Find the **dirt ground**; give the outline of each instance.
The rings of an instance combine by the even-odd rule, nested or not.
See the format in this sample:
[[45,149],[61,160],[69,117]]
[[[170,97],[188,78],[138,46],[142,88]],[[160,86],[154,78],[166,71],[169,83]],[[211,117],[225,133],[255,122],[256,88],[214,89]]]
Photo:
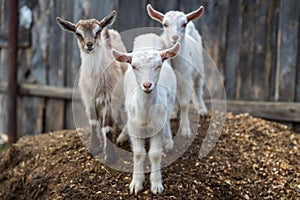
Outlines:
[[[209,116],[200,118],[198,134],[190,147],[177,161],[162,169],[165,191],[158,195],[153,195],[150,191],[149,177],[147,173],[143,191],[138,196],[130,195],[128,187],[130,183],[132,174],[124,172],[117,171],[106,166],[92,157],[84,147],[76,131],[72,130],[65,130],[29,137],[21,138],[17,144],[0,153],[0,199],[136,199],[259,199],[300,199],[300,134],[294,133],[284,125],[255,118],[247,114],[235,115],[228,113],[222,133],[215,147],[205,158],[199,159],[198,155],[202,141],[205,136],[210,120]],[[172,129],[176,128],[178,121],[174,120],[172,124]]]

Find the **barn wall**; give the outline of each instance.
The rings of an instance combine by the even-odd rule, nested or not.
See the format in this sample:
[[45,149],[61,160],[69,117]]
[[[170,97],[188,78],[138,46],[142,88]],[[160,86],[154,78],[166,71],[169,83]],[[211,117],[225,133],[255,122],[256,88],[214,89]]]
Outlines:
[[[18,80],[20,85],[25,84],[32,84],[42,86],[55,86],[61,88],[72,88],[80,63],[80,59],[75,37],[60,30],[56,24],[54,17],[58,16],[75,22],[82,18],[87,18],[91,17],[100,19],[106,15],[113,9],[118,10],[118,17],[112,28],[122,31],[138,27],[151,26],[160,26],[160,24],[150,19],[146,14],[145,7],[149,3],[162,12],[172,9],[179,9],[186,12],[192,11],[202,4],[205,8],[205,12],[201,19],[195,21],[196,26],[202,35],[205,48],[217,65],[224,78],[224,83],[228,100],[244,102],[300,102],[300,70],[299,41],[300,2],[293,0],[172,0],[165,1],[151,0],[76,0],[72,1],[66,0],[19,0],[19,6],[27,5],[33,13],[33,25],[28,29],[20,28],[19,39]],[[36,96],[20,95],[18,102],[18,114],[19,136],[61,129],[74,127],[71,104],[70,100],[62,98],[58,99]],[[7,66],[8,50],[7,44],[8,16],[8,0],[0,0],[0,132],[6,132],[7,117],[5,88],[8,72]],[[294,112],[287,109],[285,115]],[[280,110],[278,114],[279,121],[282,114]],[[256,109],[255,113],[259,116],[259,109]],[[300,122],[298,118],[293,122]],[[298,104],[293,104],[297,109]],[[249,110],[255,110],[253,106]],[[299,128],[299,124],[294,126]],[[238,112],[238,109],[232,109]]]

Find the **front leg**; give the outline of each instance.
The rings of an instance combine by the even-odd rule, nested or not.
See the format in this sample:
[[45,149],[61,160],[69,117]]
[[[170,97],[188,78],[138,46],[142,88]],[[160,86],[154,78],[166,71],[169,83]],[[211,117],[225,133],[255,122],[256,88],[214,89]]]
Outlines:
[[173,150],[174,143],[171,130],[170,125],[170,121],[168,120],[165,124],[164,129],[164,133],[166,134],[163,134],[163,145],[164,147],[167,152],[171,150],[172,148]]
[[197,98],[193,98],[194,105],[196,106],[196,109],[199,115],[203,116],[207,114],[207,109],[204,102],[203,97],[204,81],[202,76],[200,75],[202,74],[197,74],[194,78],[194,89],[196,97]]
[[99,135],[101,138],[101,128],[98,120],[97,119],[96,111],[94,108],[90,108],[88,112],[89,122],[90,127],[91,131],[91,143],[89,149],[90,153],[95,156],[101,153],[101,149],[103,148],[103,143],[100,143],[100,141],[98,137]]
[[192,91],[192,90],[189,83],[185,81],[184,81],[181,83],[177,84],[178,96],[179,101],[181,109],[180,118],[180,128],[179,133],[180,131],[181,135],[187,138],[188,138],[192,137],[192,133],[190,128],[189,113],[189,104],[191,99]]
[[155,194],[161,193],[164,189],[162,182],[161,167],[162,147],[162,134],[160,133],[150,138],[149,161],[150,159],[151,167],[151,172],[150,176],[151,186],[151,191]]
[[[137,134],[134,134],[134,137],[133,135],[131,136],[130,137],[132,143],[133,157],[134,164],[133,175],[132,180],[129,187],[130,191],[131,194],[135,193],[136,196],[140,190],[141,191],[143,188],[143,183],[145,178],[144,173],[144,163],[146,152],[144,146],[144,140],[145,139],[136,137]],[[129,130],[129,134],[132,133],[132,128],[131,130],[129,125],[128,128],[129,126],[128,132]]]
[[115,137],[114,136],[115,129],[113,121],[110,115],[110,114],[106,113],[104,114],[106,115],[102,116],[103,120],[103,126],[101,130],[102,130],[103,140],[104,144],[103,148],[104,154],[104,158],[105,162],[109,165],[111,165],[115,162],[117,157],[116,154],[115,148],[113,142]]

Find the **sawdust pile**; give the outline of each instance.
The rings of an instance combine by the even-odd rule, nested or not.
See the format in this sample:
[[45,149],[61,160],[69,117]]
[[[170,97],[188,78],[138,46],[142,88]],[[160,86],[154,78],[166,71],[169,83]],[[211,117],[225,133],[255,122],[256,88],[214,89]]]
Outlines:
[[[162,169],[165,191],[159,195],[153,195],[150,191],[149,178],[145,180],[144,189],[138,196],[130,195],[128,189],[131,179],[131,174],[114,170],[94,159],[86,150],[75,130],[65,130],[29,137],[21,138],[17,144],[0,153],[0,199],[138,199],[267,199],[300,199],[300,134],[294,133],[284,125],[255,118],[247,114],[235,115],[228,113],[222,133],[216,145],[209,155],[202,159],[198,158],[199,149],[210,122],[210,116],[200,118],[198,134],[189,149],[174,163]],[[175,119],[172,123],[172,130],[176,127],[178,123]]]

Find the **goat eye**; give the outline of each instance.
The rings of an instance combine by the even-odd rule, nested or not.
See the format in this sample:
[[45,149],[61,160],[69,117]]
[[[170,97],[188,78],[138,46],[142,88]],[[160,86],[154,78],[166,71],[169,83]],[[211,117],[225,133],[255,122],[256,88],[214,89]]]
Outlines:
[[182,27],[186,27],[187,25],[187,23],[183,23],[182,26]]
[[166,23],[162,25],[166,28],[170,27],[168,25],[168,24],[167,25]]
[[78,38],[82,38],[82,35],[78,33],[76,33],[76,35]]
[[96,39],[98,35],[99,35],[101,31],[99,31],[101,30],[97,31],[94,37]]
[[135,70],[139,69],[135,66],[132,66],[133,71],[134,70]]
[[157,70],[161,70],[161,66],[158,66],[154,69]]

